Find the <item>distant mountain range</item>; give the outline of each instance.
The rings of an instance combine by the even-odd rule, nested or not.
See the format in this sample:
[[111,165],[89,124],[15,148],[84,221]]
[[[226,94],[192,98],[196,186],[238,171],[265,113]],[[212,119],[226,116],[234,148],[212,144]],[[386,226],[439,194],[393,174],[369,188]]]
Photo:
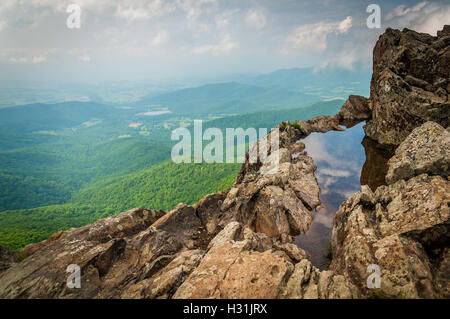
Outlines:
[[275,110],[302,107],[315,102],[337,98],[347,98],[350,94],[369,95],[368,89],[370,80],[370,75],[368,71],[354,72],[336,68],[316,71],[312,68],[281,69],[271,73],[252,77],[238,76],[231,82],[209,84],[193,88],[188,88],[159,95],[150,95],[144,97],[135,104],[166,108],[175,113],[189,113],[200,114],[205,113],[238,114],[268,110]]
[[299,92],[291,91],[278,88],[257,86],[232,82],[226,83],[210,84],[194,88],[190,88],[164,94],[154,97],[147,97],[138,102],[138,104],[150,105],[164,107],[175,113],[190,114],[214,113],[225,114],[238,114],[269,110],[283,109],[301,107],[305,105],[319,100],[317,97]]

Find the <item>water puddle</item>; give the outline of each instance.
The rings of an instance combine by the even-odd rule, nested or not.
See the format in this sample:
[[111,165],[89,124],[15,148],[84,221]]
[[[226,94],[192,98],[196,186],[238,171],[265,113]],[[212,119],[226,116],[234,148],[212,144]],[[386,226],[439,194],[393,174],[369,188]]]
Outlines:
[[[320,197],[322,204],[320,211],[313,213],[315,218],[307,234],[296,236],[294,243],[309,253],[312,264],[322,270],[328,268],[329,260],[326,256],[328,251],[333,223],[333,218],[341,203],[354,193],[360,190],[361,171],[366,159],[365,149],[361,143],[364,137],[363,127],[364,122],[343,131],[330,131],[326,133],[313,133],[303,140],[305,144],[308,155],[312,157],[317,166],[316,175],[321,190]],[[366,164],[365,175],[373,177],[377,174],[371,171],[376,166]],[[378,152],[375,146],[373,152]]]

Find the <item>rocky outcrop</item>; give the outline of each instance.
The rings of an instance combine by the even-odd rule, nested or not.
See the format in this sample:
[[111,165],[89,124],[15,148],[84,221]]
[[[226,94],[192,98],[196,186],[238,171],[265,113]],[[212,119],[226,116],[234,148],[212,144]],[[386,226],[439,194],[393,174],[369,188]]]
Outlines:
[[[319,188],[314,173],[317,167],[304,150],[305,146],[301,140],[313,132],[326,132],[332,130],[343,130],[339,125],[338,115],[333,116],[319,116],[307,121],[296,121],[292,124],[288,122],[281,123],[274,130],[279,130],[279,164],[274,170],[270,164],[250,163],[247,155],[247,159],[223,203],[221,209],[221,221],[219,225],[223,226],[232,221],[237,221],[255,232],[262,233],[286,243],[292,242],[292,237],[307,232],[313,219],[312,211],[320,205]],[[275,131],[271,131],[267,138],[260,141],[253,146],[257,149],[263,147],[262,143],[269,143],[271,136]],[[271,146],[266,146],[269,151]]]
[[346,102],[343,105],[341,109],[338,114],[339,121],[341,125],[344,125],[349,128],[362,121],[369,120],[371,117],[371,110],[369,106],[367,98],[361,96],[355,95],[350,95]]
[[17,261],[14,253],[7,249],[7,248],[0,246],[0,273],[12,266],[11,265]]
[[292,244],[282,244],[273,240],[266,235],[255,233],[236,222],[232,222],[211,242],[209,250],[199,265],[190,275],[175,293],[174,298],[243,298],[247,299],[294,298],[353,298],[358,296],[358,291],[348,279],[331,271],[321,273],[306,259],[307,255],[299,248]]
[[385,33],[381,35],[373,51],[373,71],[369,103],[372,113],[372,120],[368,122],[365,128],[366,135],[382,144],[397,146],[407,137],[412,130],[427,121],[435,121],[445,128],[449,126],[450,112],[450,26],[445,26],[436,37],[406,29],[402,31],[387,29]]
[[411,133],[400,146],[396,149],[395,154],[388,162],[389,169],[386,176],[386,182],[390,184],[402,179],[407,179],[425,173],[432,175],[440,175],[445,178],[449,176],[450,148],[450,132],[435,122],[428,122],[415,129]]
[[449,227],[450,223],[450,182],[442,177],[423,174],[406,181],[402,180],[388,186],[381,186],[373,193],[367,186],[363,186],[360,192],[355,194],[342,205],[336,215],[332,235],[332,250],[333,258],[330,269],[341,274],[347,274],[353,283],[369,298],[375,294],[366,284],[367,270],[370,264],[377,264],[381,270],[381,286],[379,291],[384,297],[425,298],[449,297],[449,281],[441,274],[448,273],[449,269],[443,270],[449,264],[447,247],[450,237]]
[[387,186],[380,186],[373,193],[368,186],[363,186],[360,192],[355,194],[342,205],[336,215],[332,235],[332,246],[333,260],[330,268],[338,273],[348,274],[353,282],[369,298],[374,292],[367,288],[365,281],[368,265],[377,264],[381,270],[381,285],[379,294],[388,297],[423,298],[450,298],[450,293],[448,244],[450,240],[450,181],[448,177],[448,168],[450,161],[449,133],[438,124],[433,122],[428,122],[414,130],[397,149],[394,156],[388,161],[388,173],[386,177]]

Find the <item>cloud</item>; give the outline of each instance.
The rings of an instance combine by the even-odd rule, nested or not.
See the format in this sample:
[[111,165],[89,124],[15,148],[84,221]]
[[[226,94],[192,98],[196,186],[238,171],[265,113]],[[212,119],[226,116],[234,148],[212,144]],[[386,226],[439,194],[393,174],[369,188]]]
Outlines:
[[398,17],[406,15],[409,13],[413,12],[417,12],[423,9],[428,3],[429,2],[425,1],[417,4],[412,7],[408,8],[407,9],[405,5],[400,5],[396,7],[393,11],[388,13],[386,17],[386,20],[391,20],[396,17]]
[[229,35],[225,35],[218,44],[206,45],[197,47],[192,50],[193,53],[198,54],[205,54],[209,53],[217,55],[218,54],[224,53],[232,50],[238,46],[238,43],[233,41]]
[[34,56],[30,58],[24,57],[10,57],[9,60],[10,62],[22,64],[28,63],[37,64],[47,61],[47,58],[44,56]]
[[33,58],[32,56],[31,63],[36,64],[41,63],[46,61],[48,59],[44,56],[34,56]]
[[245,20],[246,24],[251,27],[259,29],[261,29],[265,27],[267,21],[266,17],[262,11],[260,10],[254,9],[250,9],[247,14]]
[[19,58],[14,57],[10,57],[9,60],[10,62],[17,63],[27,63],[28,61],[29,60],[25,57],[17,57]]
[[217,3],[217,0],[177,0],[177,6],[186,12],[186,19],[188,28],[196,32],[205,32],[209,30],[208,26],[206,24],[198,22],[199,19],[204,10],[204,6]]
[[353,17],[349,16],[348,17],[339,23],[338,28],[338,32],[340,33],[344,33],[348,32],[348,31],[352,26],[352,18]]
[[137,1],[126,1],[122,4],[119,4],[116,9],[116,16],[124,19],[131,22],[139,20],[148,19],[161,16],[165,14],[169,13],[175,10],[176,8],[175,4],[169,2],[165,2],[161,0],[154,0],[150,1],[143,1],[145,2]]
[[120,18],[122,18],[129,21],[133,21],[148,18],[150,13],[147,9],[148,8],[137,8],[129,7],[124,9],[120,5],[117,9],[116,15]]
[[337,177],[348,177],[352,175],[352,173],[351,172],[346,170],[332,169],[322,168],[321,171],[322,174]]
[[167,32],[163,31],[161,31],[153,38],[152,43],[153,45],[158,46],[167,42],[168,38],[168,36]]
[[351,71],[353,71],[356,63],[366,60],[371,58],[372,50],[371,51],[372,46],[362,43],[355,46],[349,43],[347,48],[345,48],[329,57],[324,58],[323,62],[315,67],[315,71],[319,71],[328,67],[339,67]]
[[240,10],[236,9],[233,9],[235,10],[227,10],[215,16],[214,20],[215,20],[216,27],[219,29],[224,29],[229,26],[231,20],[234,15]]
[[442,29],[445,23],[450,22],[450,4],[446,4],[432,3],[425,1],[424,2],[420,2],[413,6],[408,8],[404,5],[397,6],[395,9],[387,14],[386,19],[391,27],[398,28],[402,28],[406,27],[414,30],[420,32],[428,33],[432,35],[436,35],[437,31]]
[[83,62],[87,63],[91,61],[91,57],[86,54],[82,56],[81,56],[80,60]]
[[285,42],[287,46],[287,52],[290,49],[294,49],[307,50],[319,52],[323,51],[327,49],[328,43],[327,39],[330,34],[343,34],[348,32],[352,26],[352,17],[349,16],[340,22],[322,22],[311,24],[302,25],[294,29],[289,36],[286,37]]

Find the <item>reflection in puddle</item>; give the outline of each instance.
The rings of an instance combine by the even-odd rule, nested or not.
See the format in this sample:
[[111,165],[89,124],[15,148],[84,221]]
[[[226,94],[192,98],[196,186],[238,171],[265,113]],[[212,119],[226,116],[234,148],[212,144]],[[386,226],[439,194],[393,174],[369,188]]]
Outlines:
[[368,185],[374,192],[378,186],[385,185],[385,178],[388,169],[387,164],[388,160],[393,156],[393,152],[379,147],[377,142],[373,140],[365,136],[361,144],[363,145],[365,150],[366,160],[362,168],[361,175],[361,185]]
[[313,133],[303,140],[306,146],[305,150],[313,159],[317,166],[316,175],[320,189],[320,198],[322,203],[322,207],[319,212],[314,212],[314,220],[307,234],[302,235],[295,237],[295,244],[302,248],[310,254],[312,264],[322,270],[328,268],[328,261],[325,254],[330,241],[333,222],[333,218],[341,203],[343,202],[354,193],[360,190],[360,183],[361,169],[365,161],[365,152],[361,142],[364,136],[363,122],[353,127],[344,131],[330,131],[326,133]]

